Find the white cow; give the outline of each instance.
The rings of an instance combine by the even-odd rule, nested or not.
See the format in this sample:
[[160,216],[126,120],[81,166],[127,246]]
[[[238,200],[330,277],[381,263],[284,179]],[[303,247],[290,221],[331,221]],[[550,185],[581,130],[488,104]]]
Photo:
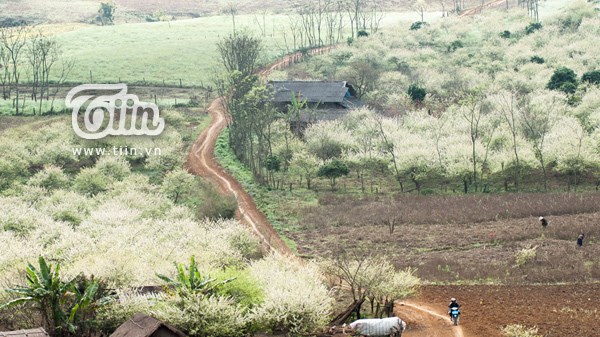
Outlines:
[[[363,336],[371,336],[400,337],[406,328],[406,323],[397,317],[389,317],[391,318],[375,319],[361,319],[353,322],[348,325],[351,330]],[[346,333],[345,329],[345,325],[342,333]]]

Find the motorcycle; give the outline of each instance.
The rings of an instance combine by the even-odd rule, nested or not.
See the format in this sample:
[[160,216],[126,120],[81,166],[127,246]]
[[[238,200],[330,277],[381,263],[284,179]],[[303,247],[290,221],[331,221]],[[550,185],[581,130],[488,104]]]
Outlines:
[[453,323],[455,326],[458,325],[460,311],[458,307],[452,307],[450,310],[451,319]]

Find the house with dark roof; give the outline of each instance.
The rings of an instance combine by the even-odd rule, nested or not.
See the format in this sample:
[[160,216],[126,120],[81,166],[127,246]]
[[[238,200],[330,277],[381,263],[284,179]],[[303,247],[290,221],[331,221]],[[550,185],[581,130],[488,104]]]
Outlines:
[[294,97],[299,101],[305,101],[310,109],[310,113],[305,113],[300,116],[297,122],[301,124],[305,127],[308,124],[316,121],[337,119],[346,115],[350,109],[361,107],[363,104],[356,96],[356,91],[350,84],[345,81],[270,81],[268,85],[272,90],[273,96],[272,100],[279,109],[286,112]]
[[37,328],[35,329],[21,330],[5,332],[0,332],[0,337],[50,337],[48,333],[42,328]]
[[168,325],[146,314],[139,313],[130,319],[117,328],[109,337],[186,337],[186,335],[175,328]]

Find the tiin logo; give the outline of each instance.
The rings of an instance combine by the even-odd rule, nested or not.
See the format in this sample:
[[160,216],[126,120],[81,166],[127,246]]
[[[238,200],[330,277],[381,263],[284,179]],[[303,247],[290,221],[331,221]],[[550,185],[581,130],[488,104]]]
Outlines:
[[[66,106],[73,109],[72,116],[72,126],[75,132],[79,137],[90,140],[103,138],[109,135],[120,136],[143,135],[154,136],[158,135],[163,131],[165,126],[164,119],[160,117],[158,107],[151,103],[140,102],[136,95],[127,94],[127,84],[84,84],[71,89],[65,99]],[[79,116],[81,108],[89,101],[83,115],[83,125],[80,125]],[[118,110],[118,117],[114,112]],[[151,113],[151,121],[148,120]],[[101,93],[111,93],[105,95]]]

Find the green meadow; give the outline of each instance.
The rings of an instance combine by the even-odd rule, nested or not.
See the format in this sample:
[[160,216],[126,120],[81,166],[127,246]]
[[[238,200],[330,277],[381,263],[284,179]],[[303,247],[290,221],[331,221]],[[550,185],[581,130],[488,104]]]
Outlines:
[[[224,36],[233,31],[231,17],[223,16],[165,22],[123,24],[111,26],[92,26],[65,33],[58,34],[57,38],[64,47],[65,55],[74,59],[76,63],[68,81],[76,83],[90,82],[90,70],[92,75],[91,81],[95,83],[117,82],[162,84],[164,80],[167,85],[179,85],[180,78],[185,86],[197,86],[209,83],[219,69],[218,54],[216,44]],[[264,38],[264,48],[265,62],[285,53],[284,39],[281,27],[287,23],[287,17],[282,15],[270,15],[266,23],[268,38]],[[254,15],[241,15],[236,17],[236,29],[247,29],[257,34],[261,33],[254,23]]]

